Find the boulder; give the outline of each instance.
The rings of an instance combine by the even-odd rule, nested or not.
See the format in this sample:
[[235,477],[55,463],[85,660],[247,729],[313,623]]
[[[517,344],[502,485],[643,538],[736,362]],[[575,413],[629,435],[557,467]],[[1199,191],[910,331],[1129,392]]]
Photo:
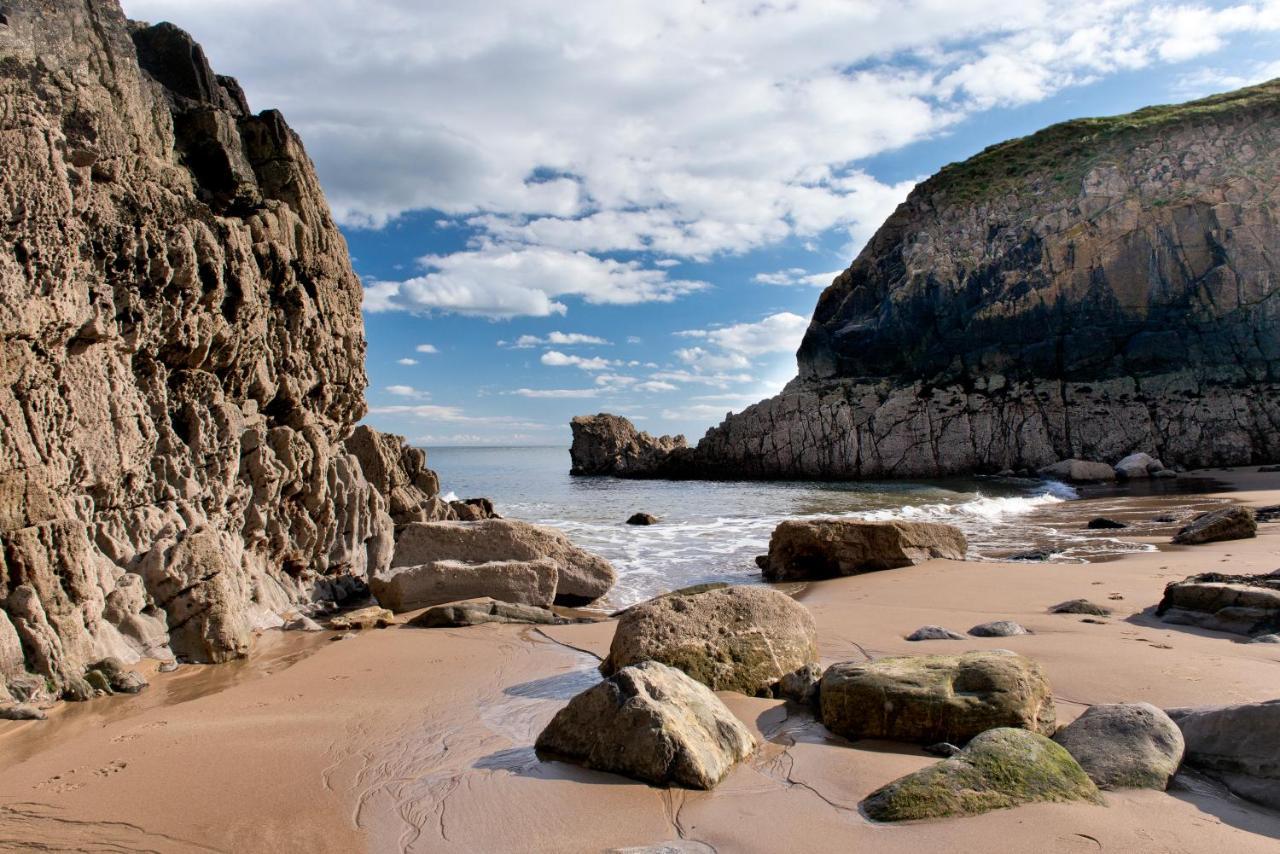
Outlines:
[[100,686],[108,693],[126,693],[135,694],[140,692],[150,684],[141,674],[131,670],[118,658],[108,657],[92,665],[85,675],[96,687]]
[[1124,523],[1104,517],[1097,517],[1092,519],[1087,523],[1086,528],[1092,530],[1115,530],[1124,529],[1129,526]]
[[[604,595],[614,584],[617,574],[607,561],[574,545],[564,534],[554,529],[508,519],[489,519],[467,523],[432,522],[408,524],[398,537],[391,567],[414,566],[441,561],[456,561],[473,564],[509,561],[528,562],[547,558],[555,562],[558,573],[554,599],[558,605],[584,605]],[[489,595],[482,591],[468,596]]]
[[1251,508],[1240,506],[1232,506],[1201,514],[1179,530],[1171,541],[1176,544],[1191,545],[1256,537],[1257,527],[1255,513]]
[[942,640],[964,640],[966,636],[940,626],[932,625],[927,625],[919,628],[905,638],[909,641]]
[[1261,635],[1251,638],[1250,643],[1280,644],[1280,633],[1273,633],[1271,634]]
[[774,689],[774,696],[783,699],[787,699],[802,705],[811,706],[816,702],[823,671],[820,665],[814,662],[785,675],[777,684]]
[[833,519],[786,520],[776,527],[771,537],[768,555],[758,560],[765,579],[771,582],[828,578],[908,566],[936,558],[963,560],[967,549],[966,538],[958,528],[940,523],[894,521],[868,521]]
[[323,627],[313,619],[305,615],[297,615],[285,621],[281,628],[285,631],[292,631],[315,632],[323,631]]
[[25,704],[2,704],[0,708],[0,719],[20,721],[25,720],[43,720],[47,717],[46,713],[37,707]]
[[414,609],[479,597],[489,597],[497,600],[546,608],[555,600],[558,577],[558,564],[549,557],[533,560],[507,560],[473,564],[452,560],[439,560],[417,565],[396,567],[382,575],[376,575],[370,579],[370,589],[381,605],[398,613]]
[[976,625],[969,630],[969,634],[976,637],[1009,637],[1030,634],[1031,632],[1016,622],[1009,620],[999,620]]
[[626,520],[626,524],[640,526],[648,526],[656,524],[660,521],[658,517],[648,513],[639,512],[634,514]]
[[376,605],[359,609],[335,616],[329,620],[329,628],[334,630],[341,631],[361,630],[375,628],[385,628],[396,625],[394,614],[389,610]]
[[1202,573],[1167,585],[1155,613],[1166,622],[1244,635],[1263,635],[1280,631],[1280,575],[1229,575],[1218,573]]
[[408,626],[428,628],[464,627],[490,623],[512,623],[558,625],[573,622],[546,608],[495,600],[485,597],[430,607],[409,621]]
[[1076,761],[1064,748],[1041,735],[1021,729],[997,728],[978,735],[958,755],[903,777],[874,792],[861,803],[862,810],[872,821],[891,822],[976,814],[1033,802],[1084,802],[1102,804],[1102,799],[1096,787]]
[[1050,608],[1050,613],[1059,614],[1069,614],[1099,616],[1108,616],[1112,614],[1112,610],[1084,599],[1075,599],[1060,603]]
[[1092,705],[1076,720],[1053,734],[1053,740],[1067,749],[1097,786],[1102,789],[1147,788],[1164,791],[1183,760],[1184,739],[1177,725],[1161,710],[1147,703]]
[[1148,478],[1164,470],[1164,465],[1157,459],[1145,453],[1137,453],[1126,456],[1115,465],[1114,470],[1117,477],[1127,480]]
[[754,737],[711,690],[678,670],[653,660],[624,668],[573,698],[566,707],[560,710],[538,737],[535,745],[541,757],[566,759],[597,770],[617,773],[657,785],[674,785],[698,789],[712,789],[735,764],[750,755],[756,747]]
[[957,655],[897,656],[870,662],[850,662],[831,665],[824,674],[819,690],[822,721],[830,731],[850,739],[879,738],[923,744],[946,742],[962,744],[985,730],[1000,727],[1016,727],[1051,735],[1056,727],[1056,715],[1049,683],[1037,663],[1008,651],[994,650]]
[[1040,469],[1039,474],[1044,477],[1070,483],[1084,484],[1114,481],[1116,477],[1116,472],[1114,468],[1106,463],[1073,459],[1068,459]]
[[657,475],[668,465],[673,454],[689,450],[684,435],[655,437],[638,430],[627,418],[605,413],[595,415],[574,417],[571,422],[572,442],[570,451],[571,461],[571,475],[610,475],[622,477],[641,477]]
[[620,617],[609,652],[599,669],[606,676],[630,665],[652,659],[677,668],[714,690],[736,691],[750,696],[769,696],[783,677],[817,660],[816,628],[809,610],[785,594],[762,586],[717,587],[703,592],[665,595],[628,609]]
[[1220,780],[1235,794],[1273,809],[1280,809],[1280,699],[1261,702],[1216,707],[1171,709],[1167,712],[1181,730],[1186,745],[1185,763]]

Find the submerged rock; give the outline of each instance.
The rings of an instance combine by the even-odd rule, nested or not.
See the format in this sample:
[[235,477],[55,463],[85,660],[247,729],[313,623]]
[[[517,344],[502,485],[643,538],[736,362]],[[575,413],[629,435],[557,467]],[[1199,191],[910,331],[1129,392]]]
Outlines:
[[[560,531],[515,520],[489,519],[470,523],[415,523],[407,525],[398,537],[391,563],[392,568],[422,565],[447,561],[475,564],[498,562],[530,562],[548,560],[554,562],[557,573],[554,591],[555,603],[565,605],[584,605],[604,595],[615,583],[616,573],[608,561],[575,545]],[[496,595],[482,589],[465,595],[456,595],[454,599],[482,595]]]
[[703,592],[662,596],[628,609],[620,617],[609,652],[599,668],[605,675],[649,659],[675,667],[714,690],[736,691],[751,696],[769,696],[782,678],[817,660],[816,628],[809,610],[785,594],[762,586],[736,586],[710,589]]
[[861,803],[862,811],[874,821],[892,822],[977,814],[1034,802],[1068,802],[1075,801],[1102,804],[1098,790],[1080,766],[1065,749],[1039,734],[1020,729],[996,728],[978,735],[956,756],[903,777],[874,792]]
[[1148,788],[1164,791],[1183,760],[1184,740],[1178,727],[1165,712],[1147,703],[1092,705],[1076,720],[1053,734],[1053,740],[1067,749],[1098,787],[1104,789]]
[[963,560],[967,549],[964,534],[956,527],[940,523],[825,519],[788,520],[778,524],[771,537],[768,555],[759,562],[766,580],[771,582],[829,578],[908,566],[935,558]]
[[430,607],[410,620],[407,625],[427,628],[462,627],[493,623],[511,623],[557,625],[573,622],[546,608],[495,600],[491,598],[478,598],[469,600]]
[[1211,707],[1171,709],[1167,712],[1182,731],[1186,746],[1185,759],[1186,763],[1220,780],[1235,794],[1273,809],[1280,809],[1280,699],[1263,702]]
[[1280,575],[1229,575],[1218,573],[1202,573],[1167,585],[1155,613],[1166,622],[1245,635],[1263,635],[1280,630]]
[[648,513],[639,512],[634,514],[626,520],[626,524],[638,526],[648,526],[656,524],[660,521],[658,517]]
[[1092,530],[1115,530],[1124,529],[1129,526],[1124,523],[1104,517],[1097,517],[1092,519],[1087,523],[1086,528]]
[[454,560],[441,560],[410,566],[400,566],[370,579],[370,588],[379,603],[397,613],[424,607],[480,597],[545,608],[550,606],[556,598],[558,578],[558,563],[549,557],[533,560],[510,560],[481,563],[465,563]]
[[1056,727],[1056,714],[1048,681],[1037,663],[1005,650],[948,655],[886,657],[872,662],[851,662],[832,665],[824,674],[819,691],[822,723],[833,732],[850,739],[879,738],[923,744],[946,742],[962,744],[985,730],[997,727],[1017,727],[1050,735]]
[[1016,622],[1009,620],[999,620],[976,625],[969,630],[969,634],[976,637],[1009,637],[1030,634],[1031,632]]
[[1176,544],[1191,545],[1256,537],[1257,523],[1254,512],[1251,508],[1240,506],[1233,506],[1200,514],[1177,532],[1172,541]]
[[620,669],[607,679],[573,698],[537,737],[536,747],[541,757],[566,759],[597,770],[617,773],[658,785],[674,785],[698,789],[712,789],[735,765],[755,750],[755,738],[711,690],[678,670],[652,660]]

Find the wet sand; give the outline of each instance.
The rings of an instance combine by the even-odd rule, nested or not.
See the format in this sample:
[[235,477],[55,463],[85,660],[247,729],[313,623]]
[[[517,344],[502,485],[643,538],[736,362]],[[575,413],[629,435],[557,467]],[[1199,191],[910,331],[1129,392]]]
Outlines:
[[[722,695],[732,710],[761,736],[762,749],[711,793],[656,789],[619,777],[535,759],[530,745],[539,729],[569,697],[596,681],[595,658],[607,651],[612,623],[555,627],[485,626],[460,630],[387,629],[332,643],[325,636],[267,634],[247,662],[157,674],[144,694],[61,706],[44,722],[0,722],[0,850],[584,852],[693,839],[718,851],[979,851],[1274,852],[1280,845],[1280,816],[1234,799],[1208,781],[1184,774],[1169,794],[1145,791],[1107,793],[1105,805],[1034,805],[971,818],[897,826],[873,826],[857,813],[857,801],[891,779],[935,761],[911,746],[832,739],[809,715],[776,701]],[[1061,722],[1072,719],[1091,703],[1143,700],[1167,707],[1280,698],[1280,647],[1244,644],[1235,636],[1161,624],[1148,614],[1168,581],[1211,568],[1260,573],[1280,567],[1280,525],[1262,525],[1258,539],[1191,547],[1171,547],[1095,564],[934,563],[810,585],[799,595],[817,618],[823,663],[887,654],[1008,647],[1042,662],[1053,685]],[[1000,617],[1016,619],[1037,633],[1023,637],[909,644],[901,638],[921,624],[936,623],[957,630]],[[1280,476],[1245,471],[1208,473],[1238,489],[1228,497],[1250,504],[1280,504]],[[1111,605],[1117,614],[1102,625],[1045,613],[1052,604],[1080,596]],[[1151,509],[1137,497],[1120,508],[1139,516]],[[1141,537],[1167,544],[1167,533],[1143,529]],[[1085,500],[1080,518],[1096,514]],[[1095,504],[1116,509],[1113,496]]]

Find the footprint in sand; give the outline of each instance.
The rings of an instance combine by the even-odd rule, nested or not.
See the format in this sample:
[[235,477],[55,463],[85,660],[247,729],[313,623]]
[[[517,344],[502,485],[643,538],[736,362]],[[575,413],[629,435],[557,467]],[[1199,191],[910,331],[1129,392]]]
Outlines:
[[127,768],[127,762],[120,760],[115,760],[107,765],[97,769],[94,772],[95,775],[101,777],[108,777],[120,772]]

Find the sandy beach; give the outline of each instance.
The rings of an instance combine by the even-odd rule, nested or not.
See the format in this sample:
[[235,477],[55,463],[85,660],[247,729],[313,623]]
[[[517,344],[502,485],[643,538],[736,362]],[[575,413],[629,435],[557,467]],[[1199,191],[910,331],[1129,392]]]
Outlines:
[[[533,756],[532,740],[559,707],[598,678],[594,667],[611,640],[613,623],[554,627],[486,626],[455,630],[390,628],[331,643],[333,635],[265,633],[245,662],[148,674],[153,686],[139,695],[59,705],[45,722],[0,722],[0,850],[587,852],[686,840],[689,851],[984,851],[1271,852],[1280,841],[1280,815],[1249,805],[1197,775],[1181,774],[1169,792],[1107,792],[1105,805],[1032,805],[971,818],[890,826],[872,824],[858,813],[857,802],[882,784],[936,760],[912,746],[832,738],[808,713],[779,701],[720,695],[760,739],[763,747],[712,792],[665,790]],[[1162,624],[1149,613],[1167,582],[1201,571],[1269,572],[1280,565],[1280,526],[1263,524],[1256,539],[1155,551],[1093,564],[1022,564],[933,561],[919,566],[811,584],[797,594],[817,620],[823,664],[893,654],[1009,648],[1037,660],[1049,675],[1062,724],[1096,702],[1147,701],[1163,707],[1265,700],[1280,696],[1280,648],[1224,634]],[[978,622],[1013,618],[1035,632],[1021,637],[909,643],[902,636],[931,622],[962,632]],[[1280,476],[1247,470],[1209,472],[1234,488],[1226,497],[1251,505],[1280,504]],[[1081,597],[1108,603],[1117,613],[1100,624],[1046,612],[1056,602]]]

